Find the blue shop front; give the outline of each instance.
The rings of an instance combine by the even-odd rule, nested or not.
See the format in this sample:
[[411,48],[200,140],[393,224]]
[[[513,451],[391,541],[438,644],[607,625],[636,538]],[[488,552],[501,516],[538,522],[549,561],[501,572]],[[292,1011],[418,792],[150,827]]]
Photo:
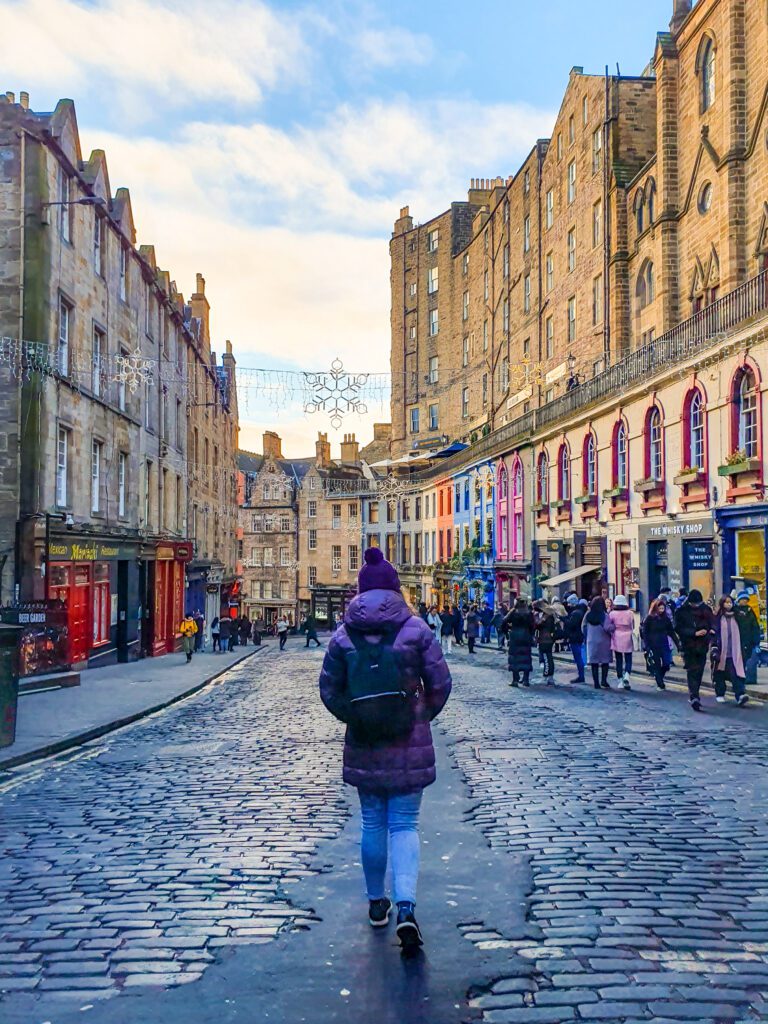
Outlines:
[[768,636],[768,604],[766,592],[766,551],[768,547],[768,503],[756,503],[752,505],[717,509],[716,516],[722,538],[723,592],[730,593],[733,589],[747,591],[750,595],[750,601],[760,621],[764,645]]

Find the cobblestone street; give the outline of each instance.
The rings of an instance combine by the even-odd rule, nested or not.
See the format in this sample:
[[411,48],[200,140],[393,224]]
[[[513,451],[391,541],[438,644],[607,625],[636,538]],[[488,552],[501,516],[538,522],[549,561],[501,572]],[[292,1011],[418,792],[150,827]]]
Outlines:
[[340,784],[341,731],[319,704],[315,687],[322,653],[289,647],[235,667],[207,690],[141,723],[46,762],[7,774],[0,793],[2,826],[0,976],[4,1018],[9,1024],[178,1020],[223,1024],[232,1021],[405,1021],[422,1024],[599,1021],[747,1021],[768,1019],[768,830],[766,819],[768,736],[765,707],[708,707],[706,715],[692,716],[683,696],[637,684],[633,693],[599,692],[581,687],[510,689],[498,655],[483,651],[470,666],[464,651],[453,654],[454,692],[440,721],[440,774],[425,803],[420,916],[427,944],[423,960],[402,963],[391,936],[372,935],[364,916],[351,794]]

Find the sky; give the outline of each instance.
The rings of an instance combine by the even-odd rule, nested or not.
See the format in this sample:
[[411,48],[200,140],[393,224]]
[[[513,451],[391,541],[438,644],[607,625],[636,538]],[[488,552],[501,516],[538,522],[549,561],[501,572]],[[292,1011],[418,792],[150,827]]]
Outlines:
[[[28,90],[32,109],[50,111],[61,96],[74,99],[84,152],[105,149],[112,188],[130,188],[139,244],[154,244],[158,261],[185,295],[192,292],[197,270],[206,277],[214,349],[230,338],[240,366],[300,371],[324,370],[338,357],[351,372],[387,373],[389,367],[389,237],[400,207],[408,204],[416,222],[425,221],[466,196],[470,178],[513,174],[538,137],[548,137],[573,65],[588,72],[640,74],[652,56],[656,32],[667,29],[673,0],[616,5],[615,0],[486,0],[478,5],[452,0],[85,0],[0,0],[1,90]],[[263,429],[277,429],[290,456],[312,453],[317,430],[328,430],[335,449],[345,430],[369,441],[372,422],[389,420],[388,406],[379,399],[368,403],[368,415],[348,417],[336,432],[323,414],[306,415],[297,392],[289,390],[277,408],[251,387],[241,389],[241,445],[259,451]]]

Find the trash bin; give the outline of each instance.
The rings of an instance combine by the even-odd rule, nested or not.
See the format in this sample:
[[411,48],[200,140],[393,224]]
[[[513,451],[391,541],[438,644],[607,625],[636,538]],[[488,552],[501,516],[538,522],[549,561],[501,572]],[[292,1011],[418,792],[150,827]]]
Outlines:
[[19,685],[18,668],[18,641],[23,627],[0,623],[0,748],[12,745],[15,741]]

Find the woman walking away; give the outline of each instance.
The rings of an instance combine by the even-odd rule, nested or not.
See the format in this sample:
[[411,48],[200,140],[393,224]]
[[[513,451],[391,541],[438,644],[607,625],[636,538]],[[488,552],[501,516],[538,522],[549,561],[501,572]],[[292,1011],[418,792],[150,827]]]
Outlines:
[[503,628],[506,634],[508,643],[508,671],[512,673],[511,685],[518,688],[521,681],[524,687],[530,686],[530,676],[532,669],[532,649],[534,640],[535,626],[534,617],[528,606],[527,601],[523,598],[517,598],[514,606],[504,620]]
[[218,616],[215,616],[211,624],[212,652],[221,653],[220,632],[220,621]]
[[672,626],[663,600],[657,599],[652,602],[647,616],[641,626],[641,634],[649,669],[654,676],[657,687],[661,690],[666,689],[665,676],[670,667],[669,648],[670,641],[679,644],[678,639]]
[[565,639],[569,645],[577,672],[577,677],[569,682],[574,683],[585,683],[585,670],[583,646],[584,642],[583,625],[585,610],[579,603],[577,595],[573,594],[568,597],[567,602],[568,613],[564,625]]
[[454,617],[452,609],[446,606],[440,614],[439,617],[441,621],[440,634],[440,641],[443,654],[451,654],[454,631]]
[[584,618],[584,632],[586,640],[587,663],[590,665],[595,689],[610,689],[608,678],[609,667],[611,660],[611,641],[615,628],[607,613],[606,602],[601,596],[592,599],[589,610]]
[[615,627],[611,639],[611,648],[615,657],[616,671],[619,684],[624,690],[630,690],[630,676],[633,665],[633,650],[634,614],[630,608],[626,596],[619,594],[614,599],[613,608],[609,613],[609,618]]
[[321,699],[328,710],[347,726],[343,759],[343,780],[358,789],[362,818],[361,854],[369,905],[369,922],[374,927],[386,927],[393,906],[385,891],[388,834],[397,917],[397,934],[404,953],[414,952],[423,942],[414,914],[419,860],[418,818],[423,789],[436,781],[435,758],[429,723],[440,713],[451,691],[451,678],[443,655],[426,623],[411,613],[401,594],[397,572],[376,547],[365,551],[365,564],[358,574],[358,594],[347,608],[344,622],[331,639],[319,680]]
[[716,699],[717,703],[725,703],[727,681],[730,679],[737,705],[744,706],[749,702],[746,693],[746,675],[744,651],[748,646],[748,638],[742,634],[746,627],[746,620],[737,616],[733,600],[730,596],[720,597],[715,627],[715,636],[711,652]]
[[469,654],[475,654],[475,644],[480,634],[481,624],[480,616],[475,606],[471,606],[466,617],[466,632]]
[[711,609],[704,602],[700,591],[692,589],[684,603],[675,613],[675,630],[679,638],[686,670],[690,704],[695,712],[701,712],[700,689],[709,648],[715,637],[715,619]]
[[534,615],[536,627],[535,639],[538,645],[539,653],[544,665],[543,671],[546,685],[555,685],[554,677],[555,671],[553,652],[555,642],[562,636],[559,622],[553,607],[543,600],[534,603]]
[[492,620],[492,627],[495,629],[497,637],[497,646],[499,650],[503,650],[505,645],[505,635],[502,626],[508,611],[506,604],[502,603],[495,613]]
[[453,627],[454,639],[458,646],[464,646],[464,642],[463,638],[464,632],[464,621],[461,609],[459,605],[455,605],[452,610],[453,618]]

